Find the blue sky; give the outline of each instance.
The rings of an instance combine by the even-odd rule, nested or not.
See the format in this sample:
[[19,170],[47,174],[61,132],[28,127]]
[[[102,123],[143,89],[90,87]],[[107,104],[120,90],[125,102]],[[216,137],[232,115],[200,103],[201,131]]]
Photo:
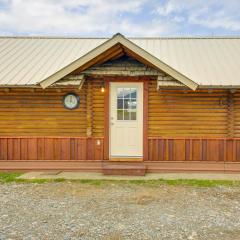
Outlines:
[[72,36],[95,37],[108,37],[118,32],[128,36],[146,36],[150,37],[163,36],[169,36],[236,35],[240,35],[240,0],[0,0],[0,35],[51,35]]

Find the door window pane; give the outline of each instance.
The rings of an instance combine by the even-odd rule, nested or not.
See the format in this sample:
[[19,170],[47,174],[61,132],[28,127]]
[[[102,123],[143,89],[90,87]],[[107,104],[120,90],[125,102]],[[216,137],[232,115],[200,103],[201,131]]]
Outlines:
[[136,112],[131,112],[131,120],[136,120]]
[[117,88],[117,120],[137,120],[137,89],[135,88]]
[[131,102],[129,107],[131,108],[129,109],[136,109],[136,105],[137,105],[136,99],[131,99]]
[[131,88],[131,98],[136,98],[137,97],[136,94],[136,88]]
[[131,89],[129,88],[123,88],[124,95],[123,93],[124,96],[122,97],[126,98],[130,98],[131,94]]
[[117,110],[117,120],[124,120],[124,119],[123,115],[124,117],[123,113],[124,115],[123,111],[125,110]]
[[130,114],[129,110],[124,110],[124,120],[130,120]]
[[129,99],[124,99],[124,109],[129,109],[130,108],[131,100]]
[[117,91],[117,98],[123,98],[123,88],[118,88]]
[[117,99],[117,109],[123,109],[123,99]]

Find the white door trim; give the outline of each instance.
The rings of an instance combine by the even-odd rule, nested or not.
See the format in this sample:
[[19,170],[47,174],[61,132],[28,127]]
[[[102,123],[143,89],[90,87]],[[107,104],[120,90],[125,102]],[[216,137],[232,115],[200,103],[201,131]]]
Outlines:
[[[110,82],[109,90],[109,155],[110,158],[143,158],[143,82]],[[125,89],[123,91],[131,90],[132,94],[136,88],[137,93],[135,101],[133,94],[127,95],[125,95],[127,99],[118,99],[122,97],[117,96],[117,91],[121,91],[121,89]],[[118,101],[121,105],[121,101],[125,102],[125,108],[127,105],[130,109],[125,110],[117,109],[117,105],[119,108]],[[136,105],[136,114],[132,112],[134,107],[129,107],[130,105],[132,106]],[[126,119],[118,119],[122,117],[121,112],[124,112],[124,118],[128,117]],[[130,97],[128,102],[129,95]]]

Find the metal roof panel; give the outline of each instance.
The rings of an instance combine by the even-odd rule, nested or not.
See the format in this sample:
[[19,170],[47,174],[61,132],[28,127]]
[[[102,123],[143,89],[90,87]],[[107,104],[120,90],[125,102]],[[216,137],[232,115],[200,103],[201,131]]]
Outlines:
[[[209,86],[240,86],[240,37],[220,38],[201,38],[130,38],[128,39],[152,55],[187,77],[200,85]],[[72,63],[106,41],[106,38],[69,38],[13,37],[0,37],[0,85],[35,85]]]

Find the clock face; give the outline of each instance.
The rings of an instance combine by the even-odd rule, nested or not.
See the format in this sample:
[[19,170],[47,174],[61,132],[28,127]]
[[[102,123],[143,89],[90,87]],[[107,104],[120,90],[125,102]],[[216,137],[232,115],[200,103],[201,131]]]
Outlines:
[[74,93],[69,93],[65,95],[63,99],[64,106],[68,109],[75,109],[79,106],[79,102],[80,102],[79,96]]

